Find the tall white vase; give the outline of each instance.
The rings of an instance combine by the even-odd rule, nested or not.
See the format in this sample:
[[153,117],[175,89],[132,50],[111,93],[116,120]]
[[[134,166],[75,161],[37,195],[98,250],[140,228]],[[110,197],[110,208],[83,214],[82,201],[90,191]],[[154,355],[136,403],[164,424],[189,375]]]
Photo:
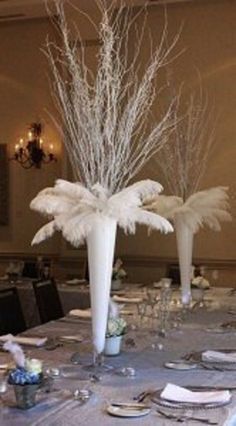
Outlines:
[[192,264],[193,242],[193,233],[191,229],[187,226],[184,220],[180,215],[176,215],[175,220],[175,229],[176,233],[177,247],[179,263],[180,270],[181,288],[181,295],[182,303],[185,305],[189,304],[191,300],[191,274]]
[[94,223],[93,227],[87,238],[88,260],[89,270],[90,292],[92,316],[92,323],[93,343],[95,354],[99,355],[103,352],[105,344],[105,339],[107,323],[108,311],[110,292],[112,271],[114,254],[117,224],[116,220],[105,216],[98,216]]

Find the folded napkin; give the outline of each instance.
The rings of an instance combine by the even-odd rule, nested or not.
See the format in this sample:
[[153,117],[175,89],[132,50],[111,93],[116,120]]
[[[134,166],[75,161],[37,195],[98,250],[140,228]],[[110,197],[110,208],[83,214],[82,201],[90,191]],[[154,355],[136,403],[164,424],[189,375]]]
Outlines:
[[72,285],[76,285],[87,282],[84,280],[86,279],[81,279],[73,278],[75,279],[68,280],[67,279],[66,284]]
[[60,336],[59,339],[60,341],[69,342],[82,342],[83,340],[83,336],[81,335],[66,335],[64,336]]
[[47,341],[47,337],[43,338],[35,337],[30,337],[16,336],[11,335],[13,334],[8,334],[6,335],[0,336],[0,342],[4,343],[8,341],[9,341],[23,345],[27,345],[39,347],[43,346],[46,342]]
[[194,278],[193,277],[192,284],[193,286],[203,289],[208,289],[210,286],[209,281],[202,277],[202,276],[198,276]]
[[177,386],[173,384],[168,383],[165,387],[161,394],[161,398],[171,401],[175,402],[192,403],[200,404],[205,403],[203,404],[210,403],[225,403],[229,402],[231,398],[231,394],[228,390],[224,391],[197,392],[191,391],[185,388]]
[[209,350],[202,353],[202,359],[203,361],[220,362],[236,362],[236,352],[226,353],[225,352],[213,351]]
[[130,309],[121,309],[120,314],[123,315],[134,315],[135,311]]
[[142,302],[143,299],[140,297],[124,297],[116,295],[115,294],[112,298],[113,301],[120,303],[138,303]]
[[82,318],[91,318],[91,310],[89,309],[83,309],[85,310],[79,309],[74,309],[70,311],[69,314],[71,316]]
[[0,364],[0,370],[7,370],[9,366],[9,364]]

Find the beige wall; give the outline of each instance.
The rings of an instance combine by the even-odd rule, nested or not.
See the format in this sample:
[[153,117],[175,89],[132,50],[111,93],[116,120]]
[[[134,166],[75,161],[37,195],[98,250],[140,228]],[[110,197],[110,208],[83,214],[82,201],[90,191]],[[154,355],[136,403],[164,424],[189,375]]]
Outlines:
[[[209,164],[201,189],[217,185],[230,186],[232,212],[234,217],[232,223],[223,225],[222,233],[217,233],[206,230],[199,232],[195,239],[194,254],[195,258],[220,259],[236,259],[236,223],[235,219],[236,205],[235,201],[236,187],[236,83],[236,31],[235,27],[236,3],[227,1],[210,2],[206,1],[168,6],[169,35],[171,39],[183,22],[183,29],[178,46],[178,50],[185,49],[185,51],[173,65],[173,77],[177,84],[183,81],[188,86],[195,87],[198,81],[196,67],[200,72],[204,86],[207,90],[209,95],[209,103],[214,103],[220,115],[216,128],[215,147],[210,159]],[[151,256],[170,257],[176,256],[175,239],[173,235],[165,236],[153,232],[150,237],[146,238],[147,232],[142,228],[137,231],[136,236],[126,237],[121,235],[118,240],[118,251],[121,253]],[[148,26],[152,31],[154,47],[160,35],[160,30],[163,26],[163,8],[154,7],[148,9]],[[163,177],[155,166],[150,165],[142,172],[142,177],[153,177],[165,185]]]
[[[236,138],[236,86],[235,82],[236,70],[236,32],[235,28],[236,2],[224,0],[215,2],[205,0],[200,2],[172,5],[168,7],[169,32],[171,37],[183,23],[184,25],[178,49],[186,48],[185,53],[174,63],[174,74],[177,84],[184,80],[190,86],[196,86],[196,77],[195,66],[199,69],[210,98],[220,110],[220,118],[217,123],[216,144],[202,187],[206,188],[215,185],[229,185],[232,198],[232,209],[235,216],[236,206],[235,202]],[[9,143],[9,148],[12,148],[18,136],[25,132],[27,124],[39,117],[46,120],[46,135],[59,145],[59,141],[43,108],[53,109],[46,76],[47,68],[46,61],[40,49],[50,28],[47,20],[35,20],[26,22],[0,25],[0,117],[0,141]],[[29,243],[35,231],[42,222],[38,215],[29,210],[28,205],[33,196],[42,188],[53,183],[55,177],[61,175],[60,162],[55,165],[46,166],[43,170],[25,171],[16,164],[10,163],[11,192],[10,207],[11,214],[10,225],[7,229],[0,228],[0,252],[27,252],[31,250]],[[125,236],[120,231],[117,243],[117,253],[130,256],[171,258],[176,256],[174,236],[162,236],[154,232],[148,238],[146,229],[138,228],[136,236]],[[203,259],[235,259],[236,235],[235,217],[233,223],[224,225],[221,234],[203,230],[196,236],[194,251],[195,257]],[[158,7],[149,7],[148,24],[156,44],[163,24],[163,9]],[[65,256],[73,256],[76,252],[52,239],[34,250],[52,253],[61,253]],[[149,166],[143,172],[141,177],[152,177],[164,183],[161,174]],[[94,64],[94,48],[89,47],[88,54]],[[142,52],[145,58],[148,49],[148,41]],[[88,38],[88,29],[86,25],[85,33]]]
[[[52,31],[47,19],[36,19],[36,20],[0,25],[0,143],[7,143],[10,157],[14,152],[14,145],[20,138],[25,136],[30,123],[39,119],[45,123],[45,139],[53,142],[59,159],[58,163],[44,166],[39,170],[35,169],[25,170],[13,162],[9,162],[10,182],[10,219],[8,227],[0,227],[0,252],[31,252],[30,242],[36,230],[42,222],[38,215],[29,209],[30,200],[35,196],[40,189],[53,184],[55,177],[60,175],[60,141],[52,126],[46,110],[54,111],[49,91],[46,59],[40,50],[45,42],[46,35]],[[53,252],[58,251],[58,245],[52,240],[34,250],[39,251]]]

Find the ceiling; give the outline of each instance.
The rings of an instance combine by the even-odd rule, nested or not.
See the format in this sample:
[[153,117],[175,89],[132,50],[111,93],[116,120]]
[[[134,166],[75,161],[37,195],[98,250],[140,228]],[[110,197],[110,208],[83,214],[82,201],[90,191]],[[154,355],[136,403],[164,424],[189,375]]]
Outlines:
[[[47,13],[44,0],[0,0],[0,22],[29,19],[43,17],[47,16]],[[205,0],[125,0],[125,3],[136,6],[144,4],[157,5],[165,3],[173,3],[192,2],[207,1]],[[73,3],[84,11],[91,12],[96,6],[95,0],[73,0]],[[223,0],[207,0],[212,1],[218,2]],[[48,0],[48,3],[53,3],[53,0]],[[108,0],[109,2],[112,0]]]

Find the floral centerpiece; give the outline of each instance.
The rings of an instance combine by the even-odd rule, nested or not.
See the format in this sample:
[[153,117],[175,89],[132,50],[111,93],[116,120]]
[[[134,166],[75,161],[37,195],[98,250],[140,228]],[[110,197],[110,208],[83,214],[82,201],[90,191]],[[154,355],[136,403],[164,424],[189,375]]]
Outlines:
[[108,319],[107,326],[106,336],[105,349],[105,354],[110,356],[117,355],[120,353],[122,338],[126,331],[127,325],[126,321],[123,318],[119,317],[113,317]]
[[125,334],[127,325],[126,321],[122,318],[118,317],[119,318],[109,318],[108,321],[107,326],[106,337],[108,337],[121,336]]
[[117,259],[113,268],[112,273],[112,280],[116,280],[125,278],[127,275],[126,271],[121,267],[123,264],[122,260],[121,259]]
[[[52,219],[35,236],[33,244],[38,243],[52,236],[55,231],[60,231],[65,239],[77,248],[86,241],[88,253],[94,356],[94,363],[98,364],[103,359],[101,355],[104,349],[116,233],[118,225],[127,232],[135,233],[136,223],[167,233],[174,230],[167,220],[143,208],[143,199],[148,196],[157,195],[163,189],[159,183],[147,180],[128,185],[150,159],[166,142],[175,122],[174,111],[178,103],[175,95],[171,100],[169,106],[147,127],[147,116],[151,119],[154,115],[154,101],[159,99],[161,91],[156,80],[160,70],[166,67],[170,60],[170,55],[178,40],[179,34],[167,41],[167,21],[163,27],[163,33],[159,44],[151,54],[146,67],[140,72],[139,55],[144,34],[143,30],[138,34],[136,27],[139,11],[136,18],[124,7],[118,7],[115,3],[96,0],[96,5],[101,16],[101,22],[97,28],[99,43],[96,74],[87,67],[83,40],[75,40],[66,19],[62,1],[55,1],[51,16],[56,16],[56,26],[60,28],[60,43],[47,40],[46,52],[53,75],[52,87],[53,95],[60,118],[52,118],[65,144],[76,182],[72,183],[64,180],[58,180],[53,188],[46,188],[31,202],[31,208]],[[135,49],[132,41],[131,49],[133,60],[129,51],[129,36],[132,30],[137,37]]]
[[41,386],[43,382],[42,363],[39,359],[32,359],[26,358],[21,348],[18,344],[12,343],[10,341],[4,344],[4,349],[12,353],[15,363],[15,367],[9,370],[8,377],[8,383],[14,386],[14,390],[17,404],[18,407],[24,409],[28,409],[34,406],[36,402],[35,400],[37,391]]
[[123,263],[121,259],[117,259],[113,268],[112,273],[112,290],[117,290],[120,288],[123,278],[125,278],[127,275],[126,271],[122,268]]
[[168,143],[164,145],[162,149],[155,158],[159,167],[162,171],[169,192],[174,195],[156,197],[146,202],[145,208],[164,216],[173,222],[175,229],[180,271],[182,303],[188,305],[191,300],[191,271],[194,236],[200,228],[206,226],[215,231],[221,231],[221,223],[230,221],[228,188],[223,186],[214,187],[204,190],[200,190],[201,181],[207,170],[207,165],[213,145],[215,134],[215,115],[209,106],[207,97],[200,86],[199,93],[195,91],[189,95],[184,118],[178,122],[177,121]]

